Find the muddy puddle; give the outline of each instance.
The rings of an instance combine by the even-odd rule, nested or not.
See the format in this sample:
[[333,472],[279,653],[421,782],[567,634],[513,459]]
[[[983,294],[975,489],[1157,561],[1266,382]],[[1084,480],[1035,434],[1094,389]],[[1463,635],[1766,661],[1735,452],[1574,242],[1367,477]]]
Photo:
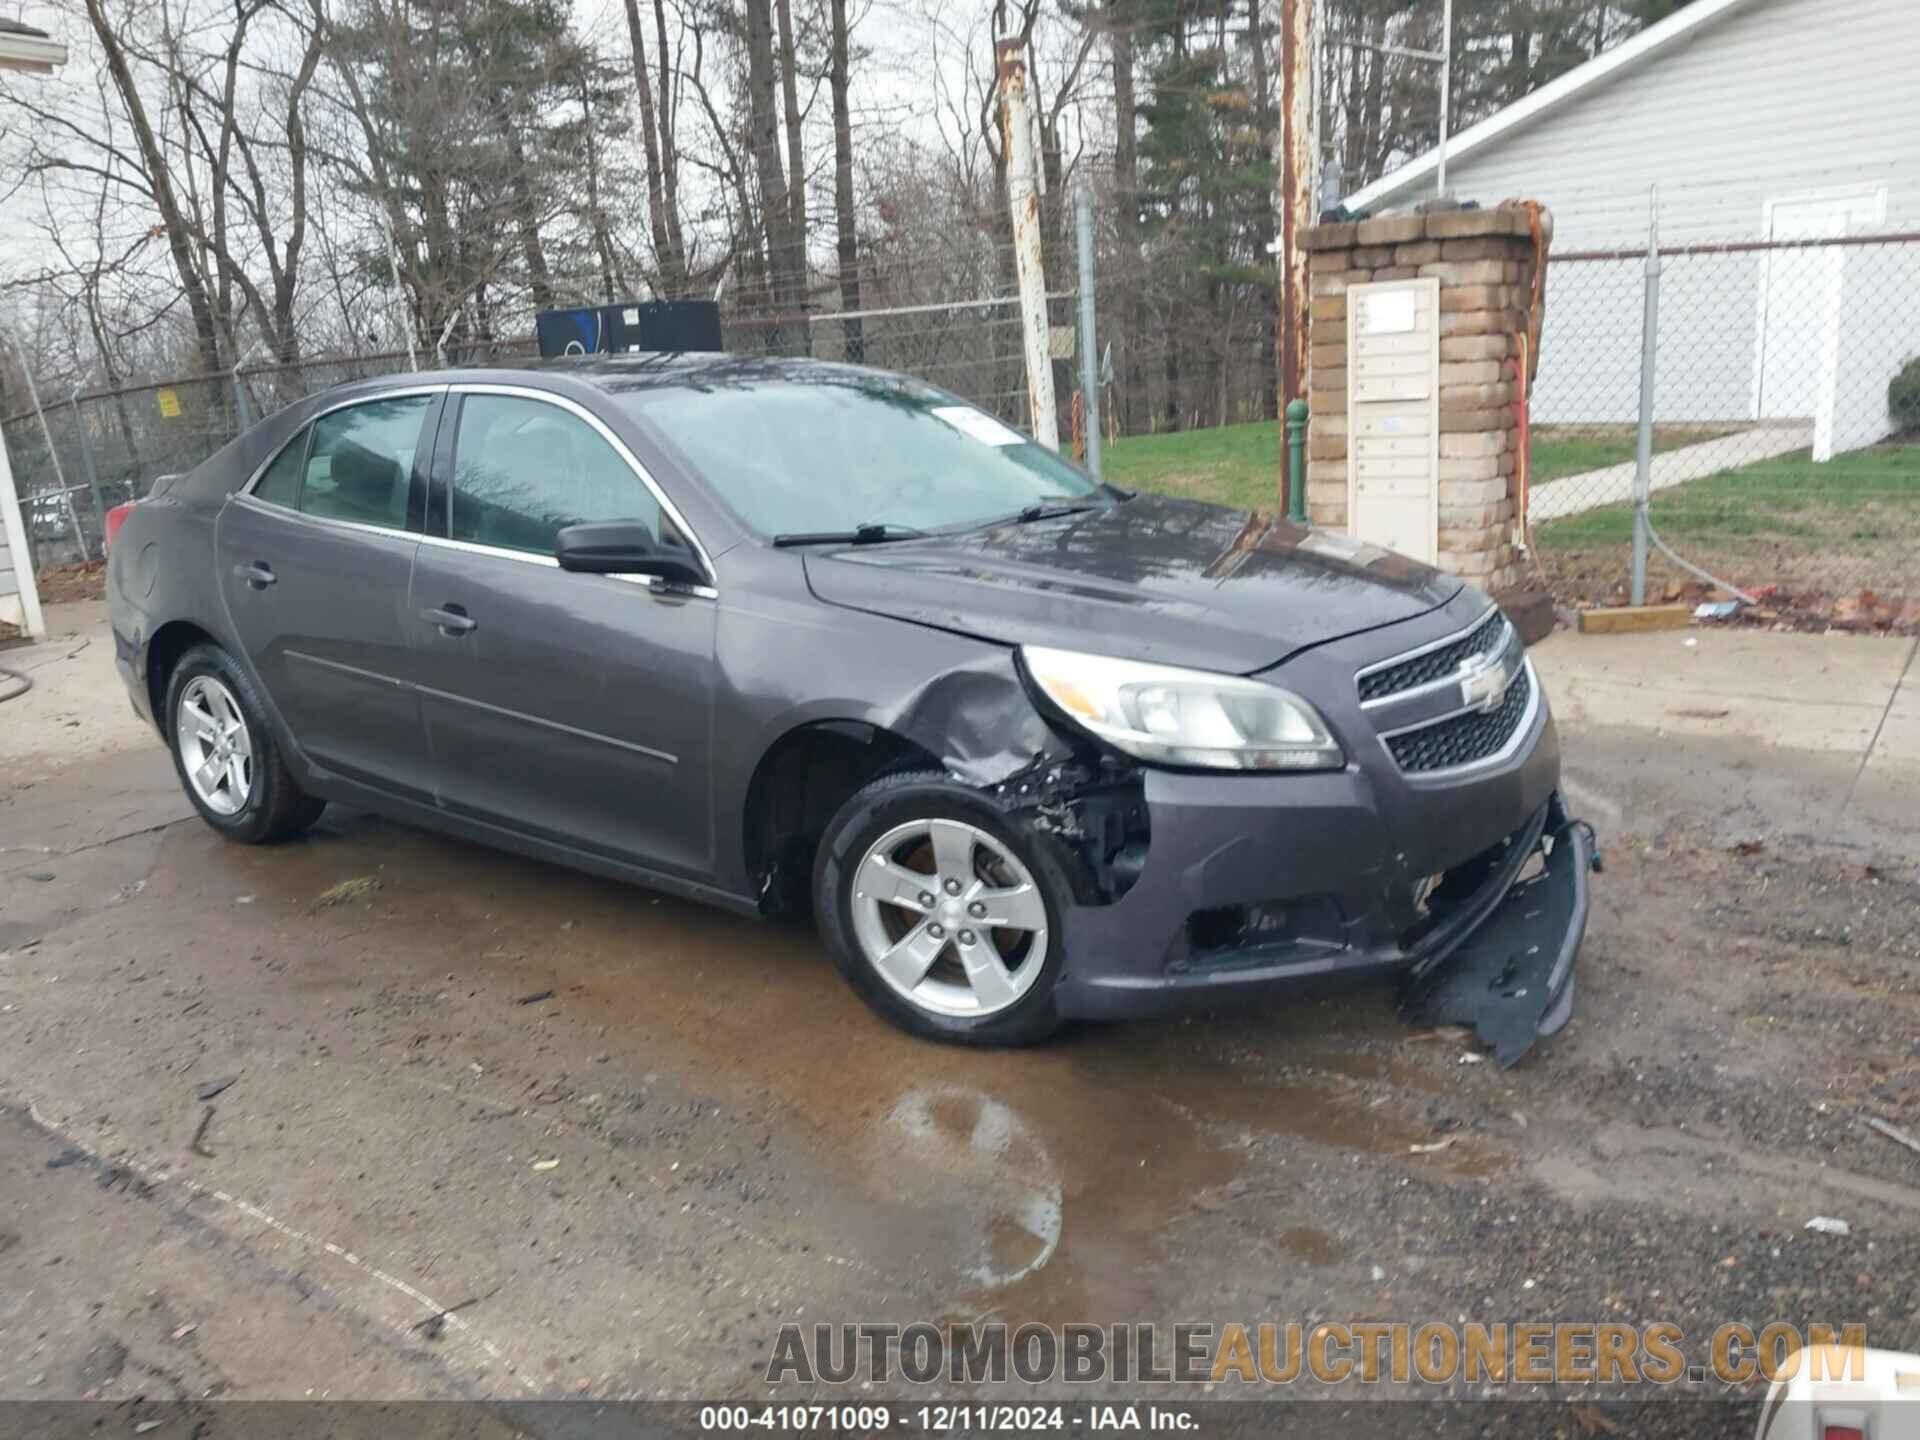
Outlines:
[[[1225,1019],[1079,1027],[1034,1050],[980,1053],[913,1040],[873,1016],[846,987],[812,935],[343,812],[298,844],[255,850],[230,847],[192,826],[170,833],[153,886],[237,910],[264,958],[296,943],[323,951],[284,979],[307,996],[434,995],[436,985],[475,999],[492,1027],[532,1021],[516,1000],[553,992],[538,1011],[545,1050],[577,1066],[590,1045],[608,1073],[665,1074],[725,1107],[757,1107],[795,1160],[780,1163],[782,1201],[800,1214],[819,1213],[825,1243],[851,1248],[925,1295],[943,1296],[953,1316],[1065,1321],[1105,1313],[1149,1314],[1178,1298],[1179,1266],[1159,1265],[1183,1227],[1255,1202],[1276,1217],[1259,1236],[1266,1251],[1291,1268],[1337,1266],[1350,1257],[1336,1217],[1303,1217],[1289,1206],[1288,1169],[1262,1160],[1276,1141],[1342,1156],[1406,1157],[1427,1173],[1473,1182],[1508,1160],[1481,1138],[1410,1158],[1430,1132],[1401,1097],[1428,1084],[1375,1043],[1402,1034],[1384,991]],[[713,1153],[710,1166],[751,1167],[754,1156]]]

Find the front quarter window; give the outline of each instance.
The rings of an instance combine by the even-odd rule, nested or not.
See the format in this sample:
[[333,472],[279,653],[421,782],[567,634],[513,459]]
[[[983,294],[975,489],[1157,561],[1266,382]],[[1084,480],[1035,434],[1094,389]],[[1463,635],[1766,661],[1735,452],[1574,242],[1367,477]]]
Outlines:
[[676,451],[750,528],[766,538],[883,526],[907,533],[976,527],[1054,501],[1104,502],[1109,492],[1080,470],[986,412],[919,382],[870,372],[821,370],[735,379],[696,373],[684,382],[629,391],[621,399]]

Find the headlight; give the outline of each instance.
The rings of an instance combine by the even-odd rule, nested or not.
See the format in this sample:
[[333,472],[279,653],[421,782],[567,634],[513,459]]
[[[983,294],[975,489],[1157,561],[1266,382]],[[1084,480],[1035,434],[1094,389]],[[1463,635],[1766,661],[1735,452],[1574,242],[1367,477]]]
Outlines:
[[1021,657],[1035,685],[1072,721],[1115,748],[1145,760],[1180,766],[1257,770],[1316,770],[1341,768],[1345,756],[1316,710],[1307,701],[1275,686],[1243,678],[1040,647],[1022,647]]

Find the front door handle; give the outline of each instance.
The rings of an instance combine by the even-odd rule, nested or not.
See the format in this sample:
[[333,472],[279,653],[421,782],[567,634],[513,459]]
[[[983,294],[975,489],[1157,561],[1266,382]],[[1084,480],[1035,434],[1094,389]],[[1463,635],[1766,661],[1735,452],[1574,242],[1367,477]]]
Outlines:
[[234,575],[256,591],[262,590],[276,583],[277,578],[271,567],[264,562],[252,562],[234,566]]
[[421,618],[437,626],[441,634],[450,638],[463,636],[477,628],[477,622],[468,615],[462,606],[451,603],[445,606],[425,609],[421,613]]

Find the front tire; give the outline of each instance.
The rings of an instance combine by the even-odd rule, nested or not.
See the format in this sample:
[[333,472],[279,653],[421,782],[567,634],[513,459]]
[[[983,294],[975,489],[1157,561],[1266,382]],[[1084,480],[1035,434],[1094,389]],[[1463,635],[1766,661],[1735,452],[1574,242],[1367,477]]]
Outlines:
[[1053,1033],[1060,1023],[1053,994],[1063,963],[1058,898],[1073,893],[1053,858],[981,794],[936,772],[885,775],[854,794],[827,826],[817,854],[814,878],[815,911],[825,940],[842,974],[871,1007],[909,1033],[953,1043],[998,1047],[1033,1043]]
[[325,808],[325,800],[302,792],[288,770],[252,682],[224,649],[205,643],[187,651],[169,678],[165,708],[168,742],[183,789],[205,822],[226,838],[240,843],[261,844],[288,838],[309,829]]

